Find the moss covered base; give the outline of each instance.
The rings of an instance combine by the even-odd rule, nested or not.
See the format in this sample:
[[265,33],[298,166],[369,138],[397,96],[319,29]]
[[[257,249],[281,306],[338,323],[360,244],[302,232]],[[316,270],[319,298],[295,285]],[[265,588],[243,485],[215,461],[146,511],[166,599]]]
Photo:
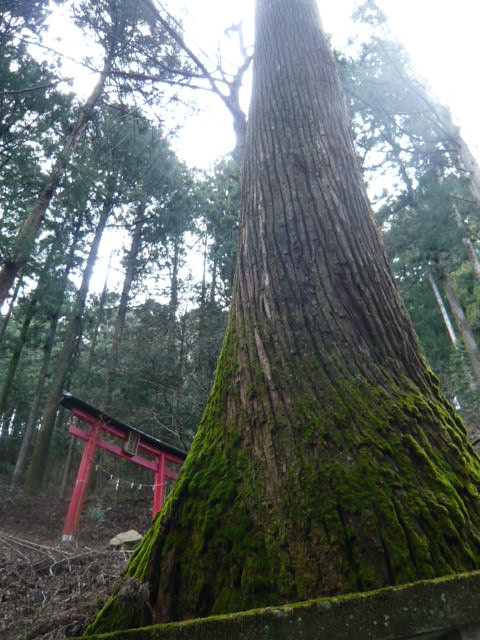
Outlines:
[[472,626],[480,625],[480,572],[465,574],[382,589],[377,591],[312,601],[274,608],[261,609],[188,621],[84,637],[117,640],[292,640],[292,638],[314,640],[399,640],[430,634],[444,638],[457,630]]
[[480,461],[467,442],[463,426],[451,408],[437,392],[434,377],[429,380],[430,387],[422,391],[406,380],[388,388],[356,380],[340,379],[321,404],[305,390],[292,398],[285,419],[256,421],[240,405],[231,410],[236,390],[229,384],[239,371],[236,355],[241,348],[233,330],[227,335],[212,394],[200,429],[175,490],[129,564],[126,580],[89,629],[93,633],[199,617],[363,591],[480,569],[480,499],[477,487],[480,474]]

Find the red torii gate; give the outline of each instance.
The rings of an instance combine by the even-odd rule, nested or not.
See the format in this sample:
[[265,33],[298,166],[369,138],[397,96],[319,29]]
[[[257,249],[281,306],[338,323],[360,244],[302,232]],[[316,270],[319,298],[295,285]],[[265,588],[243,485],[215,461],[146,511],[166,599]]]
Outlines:
[[[71,394],[65,392],[59,404],[72,411],[72,422],[68,433],[86,442],[64,526],[62,542],[72,541],[77,533],[79,521],[93,467],[96,450],[99,447],[119,457],[132,462],[155,473],[154,492],[152,515],[153,519],[163,506],[165,499],[166,478],[176,480],[179,475],[167,467],[167,461],[176,465],[182,465],[187,453],[123,423]],[[124,442],[122,447],[101,437],[102,432]],[[88,431],[77,426],[75,419],[87,423],[90,427]],[[150,454],[154,459],[148,459],[139,455],[139,451]]]

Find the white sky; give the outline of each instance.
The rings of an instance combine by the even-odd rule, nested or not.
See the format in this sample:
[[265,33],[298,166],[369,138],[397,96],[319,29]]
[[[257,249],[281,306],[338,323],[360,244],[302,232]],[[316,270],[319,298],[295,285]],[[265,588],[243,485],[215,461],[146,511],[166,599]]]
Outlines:
[[[477,79],[480,56],[480,40],[478,33],[480,22],[480,0],[378,0],[379,5],[387,15],[392,31],[406,47],[414,65],[422,78],[428,82],[440,101],[450,107],[456,123],[461,126],[462,133],[476,155],[480,157],[480,127],[478,111],[480,104],[480,85]],[[203,114],[190,119],[177,146],[179,153],[189,162],[198,166],[208,167],[220,156],[228,152],[235,145],[229,113],[216,97],[204,97],[205,109]],[[253,19],[253,0],[190,0],[181,4],[189,6],[185,17],[188,42],[211,52],[225,28],[243,18],[246,31],[251,36]],[[325,29],[332,36],[335,46],[341,47],[354,32],[350,19],[356,0],[317,0]]]
[[[406,47],[416,70],[442,102],[450,107],[455,121],[474,154],[480,157],[480,126],[478,113],[480,102],[480,86],[478,82],[478,63],[480,59],[480,39],[477,34],[480,21],[480,0],[376,0],[387,15],[391,30]],[[191,48],[214,60],[219,42],[223,41],[222,65],[235,60],[236,47],[225,43],[224,29],[242,20],[246,43],[253,42],[253,0],[161,0],[175,16],[184,22],[187,42]],[[193,95],[198,100],[198,114],[177,114],[184,125],[173,145],[177,152],[188,164],[206,169],[211,167],[218,158],[232,150],[235,142],[230,114],[217,96],[204,92],[189,93],[186,89],[185,99]],[[325,30],[331,35],[335,46],[341,49],[348,37],[354,34],[354,27],[349,19],[357,0],[318,0],[320,12]],[[78,59],[85,55],[84,46],[78,34],[68,28],[69,17],[66,9],[59,9],[52,23],[51,45]],[[76,76],[75,88],[85,95],[89,94],[95,78],[81,66],[66,64],[65,76]],[[102,258],[97,265],[91,287],[98,292],[102,287],[110,248],[101,247]],[[113,271],[110,284],[120,286],[121,273]],[[248,87],[244,91],[244,109],[248,107]]]

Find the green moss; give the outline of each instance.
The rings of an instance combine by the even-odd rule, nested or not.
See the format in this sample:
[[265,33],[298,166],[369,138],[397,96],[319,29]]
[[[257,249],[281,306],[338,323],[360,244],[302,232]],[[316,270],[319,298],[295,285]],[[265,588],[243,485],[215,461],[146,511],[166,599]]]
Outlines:
[[[373,386],[340,376],[332,387],[323,369],[307,374],[318,377],[321,401],[314,387],[299,388],[281,419],[274,419],[276,408],[263,375],[253,372],[251,381],[237,358],[244,351],[239,336],[230,328],[225,340],[212,393],[200,429],[177,485],[128,567],[126,575],[149,584],[152,607],[161,593],[161,615],[174,619],[305,599],[318,595],[353,592],[480,567],[480,543],[476,523],[480,521],[479,493],[476,488],[480,472],[479,460],[465,440],[463,427],[446,402],[414,387],[407,379],[401,386]],[[118,593],[102,612],[92,630],[107,630],[148,618],[148,606],[132,617],[118,602]],[[263,431],[262,443],[275,431],[268,455],[275,458],[275,470],[282,469],[277,478],[265,478],[269,472],[265,451],[253,446],[257,428]],[[236,382],[241,374],[249,399],[256,398],[255,418],[241,411],[240,386]],[[302,372],[291,370],[293,378],[300,381]],[[328,375],[333,376],[334,362]]]

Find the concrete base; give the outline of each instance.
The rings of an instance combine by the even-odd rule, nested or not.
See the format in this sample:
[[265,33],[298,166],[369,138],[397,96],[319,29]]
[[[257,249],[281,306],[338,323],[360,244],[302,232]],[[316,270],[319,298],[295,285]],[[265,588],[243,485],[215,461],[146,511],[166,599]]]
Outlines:
[[73,535],[69,535],[65,534],[62,536],[61,542],[64,543],[73,543],[75,539]]
[[464,574],[388,588],[375,591],[268,608],[131,630],[123,630],[89,637],[116,640],[480,640],[480,571]]

